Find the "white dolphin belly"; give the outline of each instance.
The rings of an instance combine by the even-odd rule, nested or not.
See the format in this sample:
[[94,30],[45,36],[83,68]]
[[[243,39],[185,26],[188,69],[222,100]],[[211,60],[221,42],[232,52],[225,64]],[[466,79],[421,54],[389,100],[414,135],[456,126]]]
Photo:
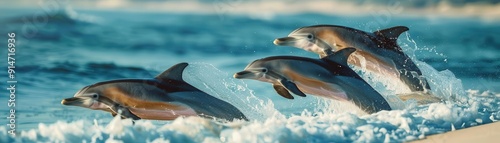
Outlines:
[[300,90],[304,92],[305,93],[320,96],[327,98],[328,98],[341,101],[348,101],[347,94],[338,86],[331,84],[326,83],[323,85],[327,85],[330,87],[328,87],[313,85],[301,84],[303,83],[298,82],[296,84]]
[[364,52],[356,52],[353,54],[348,59],[349,63],[362,68],[362,69],[384,75],[385,76],[389,76],[392,78],[399,78],[399,72],[397,71],[393,62],[386,62],[371,55]]
[[196,112],[192,109],[190,108],[176,109],[178,110],[166,109],[167,108],[161,109],[156,109],[136,108],[129,108],[130,112],[139,117],[142,119],[162,120],[172,120],[178,118],[176,117],[185,116],[197,116]]

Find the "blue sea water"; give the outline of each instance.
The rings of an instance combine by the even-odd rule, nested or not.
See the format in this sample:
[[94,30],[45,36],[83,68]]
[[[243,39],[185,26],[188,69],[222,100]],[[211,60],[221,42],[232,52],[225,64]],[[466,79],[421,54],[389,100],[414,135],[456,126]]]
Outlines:
[[[51,13],[46,18],[33,16],[40,13],[40,8],[2,8],[0,18],[0,47],[5,47],[0,52],[3,60],[7,58],[7,33],[16,32],[16,102],[16,137],[8,136],[9,127],[6,118],[9,112],[6,80],[8,76],[6,70],[0,72],[2,92],[0,99],[1,111],[0,142],[111,142],[115,141],[172,142],[381,142],[388,141],[400,142],[418,139],[428,135],[494,122],[500,119],[500,21],[468,17],[442,17],[434,18],[399,15],[392,16],[388,22],[375,25],[366,25],[378,20],[372,15],[341,15],[310,12],[282,13],[259,17],[254,15],[149,11],[143,12],[120,10],[85,9],[79,10],[66,9]],[[431,80],[434,94],[438,97],[446,98],[445,102],[426,105],[417,105],[411,102],[401,102],[398,110],[382,112],[370,115],[363,115],[341,112],[343,105],[328,100],[311,96],[289,100],[277,95],[270,84],[254,81],[233,79],[232,74],[243,69],[251,61],[273,55],[291,55],[315,58],[318,56],[293,47],[276,47],[272,42],[275,38],[285,36],[298,27],[316,24],[329,24],[342,25],[368,31],[373,31],[399,25],[408,26],[410,30],[400,36],[398,42],[406,53],[416,60],[425,75]],[[124,78],[151,78],[178,62],[190,62],[184,77],[188,82],[201,89],[236,106],[250,118],[250,122],[239,122],[222,123],[200,118],[183,118],[172,121],[138,121],[134,125],[128,120],[113,119],[108,113],[81,108],[60,105],[61,100],[72,96],[81,88],[96,82]],[[391,81],[380,82],[378,78],[358,70],[364,78],[386,97],[394,96],[393,91],[384,89]],[[6,60],[2,67],[7,70]],[[458,100],[450,100],[453,95]]]

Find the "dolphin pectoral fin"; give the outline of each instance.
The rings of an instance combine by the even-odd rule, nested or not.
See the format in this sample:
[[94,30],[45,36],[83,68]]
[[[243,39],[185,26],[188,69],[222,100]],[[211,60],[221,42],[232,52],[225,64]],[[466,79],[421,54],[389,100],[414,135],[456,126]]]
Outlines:
[[294,97],[290,94],[286,88],[282,86],[277,84],[273,84],[273,86],[277,93],[283,97],[289,99],[294,99]]
[[126,118],[132,118],[134,120],[140,120],[141,118],[137,116],[136,115],[129,112],[130,113],[128,117]]
[[131,110],[125,109],[123,110],[122,111],[122,118],[132,118],[133,120],[137,120],[142,119],[131,112],[129,111]]
[[156,76],[155,78],[159,80],[164,81],[174,80],[183,81],[182,76],[182,74],[184,70],[188,65],[188,63],[180,63],[173,66],[162,73]]
[[305,95],[302,91],[301,92],[298,88],[296,84],[288,80],[285,79],[281,80],[280,81],[281,85],[289,91],[297,95],[304,97],[306,97],[306,93]]
[[111,113],[114,118],[120,111],[121,115],[120,113],[122,119],[131,118],[134,120],[138,120],[141,119],[141,118],[132,113],[130,110],[124,107],[117,105],[115,105],[112,110],[113,112]]
[[331,54],[321,59],[328,62],[334,62],[340,64],[344,66],[348,66],[347,61],[348,57],[355,51],[356,51],[356,49],[351,47],[347,47],[349,48],[345,48]]

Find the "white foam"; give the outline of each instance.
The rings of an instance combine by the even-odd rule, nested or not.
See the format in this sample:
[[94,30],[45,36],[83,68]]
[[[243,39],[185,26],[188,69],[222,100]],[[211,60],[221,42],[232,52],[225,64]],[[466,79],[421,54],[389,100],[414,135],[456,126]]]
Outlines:
[[[400,110],[384,111],[369,115],[363,114],[356,114],[350,107],[322,98],[313,98],[312,104],[321,110],[306,110],[297,115],[284,115],[276,110],[274,106],[287,106],[287,104],[279,104],[263,97],[280,97],[276,95],[267,95],[255,96],[253,91],[241,80],[235,80],[227,73],[223,72],[208,64],[192,64],[187,68],[183,78],[188,82],[212,95],[224,100],[236,106],[252,120],[248,122],[238,121],[226,123],[221,123],[211,120],[197,117],[179,118],[173,121],[159,122],[144,120],[136,121],[134,125],[130,120],[121,120],[118,116],[104,124],[98,124],[96,120],[88,120],[82,119],[66,121],[61,119],[51,124],[41,124],[36,128],[21,131],[17,138],[9,136],[5,126],[0,126],[0,142],[128,142],[132,141],[145,142],[400,142],[422,138],[430,134],[439,133],[492,122],[500,119],[500,94],[487,91],[463,90],[460,80],[456,79],[450,71],[437,71],[425,64],[417,62],[425,76],[432,81],[433,92],[440,97],[458,97],[463,104],[457,104],[450,98],[449,102],[420,105],[406,103],[398,104]],[[385,97],[394,93],[393,91],[386,91]],[[306,102],[300,98],[294,102]],[[404,107],[410,105],[414,106],[411,108]],[[308,103],[302,103],[301,107]]]
[[482,92],[466,96],[474,103],[468,106],[462,106],[446,103],[435,103],[428,105],[423,105],[412,109],[384,111],[369,115],[357,115],[349,113],[341,113],[337,114],[304,112],[300,115],[293,115],[287,118],[280,116],[267,118],[261,121],[255,120],[248,122],[239,121],[226,123],[219,123],[215,121],[198,117],[179,118],[170,122],[164,122],[160,125],[154,125],[152,121],[140,120],[132,124],[130,120],[121,120],[118,116],[110,121],[107,125],[99,125],[87,120],[79,120],[67,122],[63,121],[58,121],[52,124],[40,124],[37,128],[23,131],[17,139],[7,135],[4,126],[0,127],[0,141],[8,141],[18,140],[24,142],[126,142],[134,141],[145,142],[400,142],[422,138],[430,134],[443,132],[491,122],[490,118],[500,119],[492,112],[484,112],[478,108],[499,111],[498,104],[483,104],[500,102],[499,98],[491,98],[492,96],[481,96]]

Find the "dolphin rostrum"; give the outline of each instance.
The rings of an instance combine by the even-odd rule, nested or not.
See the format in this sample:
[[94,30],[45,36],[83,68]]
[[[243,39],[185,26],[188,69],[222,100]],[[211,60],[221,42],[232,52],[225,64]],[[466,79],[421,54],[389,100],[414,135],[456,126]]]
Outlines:
[[356,105],[368,113],[374,113],[383,110],[391,110],[391,108],[386,100],[347,65],[347,59],[350,54],[356,50],[353,48],[345,48],[320,59],[314,59],[302,57],[288,56],[278,56],[265,58],[254,61],[247,66],[244,70],[233,75],[238,79],[252,79],[272,83],[274,88],[278,94],[286,98],[291,99],[295,98],[290,93],[301,96],[306,96],[306,94],[311,94],[337,100],[353,102]]
[[356,48],[356,52],[348,59],[349,63],[359,67],[365,68],[370,71],[387,76],[398,78],[408,86],[411,91],[422,91],[427,92],[430,88],[420,70],[416,65],[402,50],[397,43],[397,39],[401,33],[410,30],[406,27],[402,26],[398,26],[373,32],[371,33],[347,27],[332,25],[313,25],[315,26],[310,26],[299,28],[290,33],[287,37],[275,39],[273,44],[283,46],[292,46],[316,53],[323,57],[327,56],[333,52],[349,47]]
[[73,97],[62,100],[62,105],[77,106],[97,110],[101,110],[109,112],[115,117],[120,111],[122,118],[142,119],[165,120],[172,120],[182,116],[199,116],[209,118],[225,119],[231,121],[234,119],[240,119],[247,120],[246,116],[234,106],[222,100],[216,98],[200,90],[189,84],[182,79],[182,74],[184,70],[188,65],[187,63],[179,63],[152,79],[125,79],[108,81],[96,83],[85,87],[78,91]]

